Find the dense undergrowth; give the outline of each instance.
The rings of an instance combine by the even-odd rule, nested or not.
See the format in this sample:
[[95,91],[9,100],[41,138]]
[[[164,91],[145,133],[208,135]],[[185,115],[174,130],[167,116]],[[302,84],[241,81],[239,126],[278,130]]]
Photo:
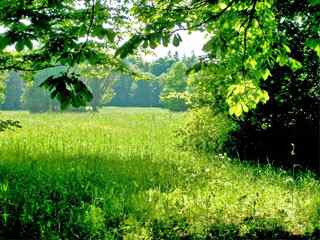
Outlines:
[[320,183],[309,172],[293,176],[287,172],[267,166],[255,166],[227,158],[225,155],[212,156],[200,155],[175,148],[177,141],[174,131],[184,116],[154,109],[115,109],[106,110],[98,114],[52,114],[2,113],[0,117],[20,120],[23,128],[16,131],[7,131],[0,134],[0,238],[23,239],[320,239]]

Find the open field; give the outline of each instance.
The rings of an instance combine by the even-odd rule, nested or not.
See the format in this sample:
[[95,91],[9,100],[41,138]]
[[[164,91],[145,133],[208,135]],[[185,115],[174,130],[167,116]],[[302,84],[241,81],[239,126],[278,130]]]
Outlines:
[[25,112],[1,112],[1,119],[20,119],[23,128],[15,131],[7,131],[0,134],[0,238],[41,239],[241,239],[293,239],[294,235],[304,235],[314,239],[319,239],[320,219],[320,182],[308,174],[292,177],[288,173],[265,166],[253,166],[228,159],[225,155],[213,156],[202,156],[189,152],[183,152],[175,147],[177,140],[174,133],[185,115],[157,109],[142,109],[108,108],[99,113],[30,114]]

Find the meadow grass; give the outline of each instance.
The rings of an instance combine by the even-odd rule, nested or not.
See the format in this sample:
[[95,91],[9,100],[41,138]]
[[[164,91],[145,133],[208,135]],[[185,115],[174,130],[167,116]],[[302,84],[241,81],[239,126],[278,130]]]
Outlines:
[[302,235],[315,239],[319,238],[320,218],[320,183],[308,172],[294,177],[287,172],[267,166],[253,166],[221,155],[213,156],[183,151],[176,147],[177,139],[175,131],[183,121],[184,115],[158,109],[120,108],[108,108],[99,113],[65,113],[31,114],[24,112],[1,112],[0,119],[15,119],[21,121],[22,128],[15,131],[7,131],[0,134],[0,237],[29,239],[236,239],[270,239],[290,239],[294,236]]

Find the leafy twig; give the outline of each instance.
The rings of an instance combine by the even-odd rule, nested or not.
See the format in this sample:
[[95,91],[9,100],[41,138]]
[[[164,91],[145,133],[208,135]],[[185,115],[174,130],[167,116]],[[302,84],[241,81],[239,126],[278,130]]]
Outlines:
[[244,48],[242,62],[243,78],[245,81],[246,74],[245,63],[247,52],[247,36],[248,30],[251,24],[254,17],[255,11],[257,0],[253,0],[253,6],[251,10],[248,18],[244,23],[247,21],[249,21],[248,22],[244,30],[244,38],[243,40]]

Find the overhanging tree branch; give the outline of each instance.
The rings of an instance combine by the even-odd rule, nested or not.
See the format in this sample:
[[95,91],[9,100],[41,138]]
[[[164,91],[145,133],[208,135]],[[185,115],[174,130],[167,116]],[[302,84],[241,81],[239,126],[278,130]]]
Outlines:
[[151,29],[157,29],[155,26],[158,24],[161,25],[161,28],[158,28],[158,30],[150,33],[144,33],[136,34],[119,48],[117,50],[115,56],[120,55],[121,59],[133,52],[133,49],[136,49],[141,43],[145,41],[153,38],[153,36],[164,35],[172,35],[177,32],[182,31],[189,31],[197,29],[202,26],[212,21],[216,21],[217,20],[229,9],[230,9],[236,0],[233,0],[229,2],[227,6],[218,13],[210,15],[203,21],[194,25],[189,26],[185,27],[180,27],[173,30],[165,30],[168,26],[172,25],[171,22],[167,22],[167,24],[163,24],[163,23],[156,22],[148,26],[147,27]]
[[172,34],[173,34],[179,31],[187,31],[191,30],[196,29],[212,21],[216,21],[217,20],[233,5],[234,1],[230,1],[228,5],[220,12],[216,14],[211,15],[206,19],[200,23],[197,24],[190,27],[184,27],[176,29],[170,32],[167,33]]
[[247,21],[247,24],[244,30],[244,40],[243,38],[244,49],[243,53],[242,64],[243,78],[245,81],[246,74],[245,63],[247,51],[247,38],[248,30],[252,22],[255,13],[257,0],[253,0],[253,5],[250,11],[249,16],[244,22],[242,25],[244,25]]
[[87,29],[86,35],[86,39],[82,45],[81,45],[77,54],[77,58],[72,60],[71,64],[68,70],[70,70],[70,69],[74,64],[79,62],[80,60],[81,55],[82,51],[86,45],[89,39],[90,33],[92,29],[94,23],[95,13],[95,8],[96,0],[93,0],[92,3],[90,16],[90,20],[89,25]]

